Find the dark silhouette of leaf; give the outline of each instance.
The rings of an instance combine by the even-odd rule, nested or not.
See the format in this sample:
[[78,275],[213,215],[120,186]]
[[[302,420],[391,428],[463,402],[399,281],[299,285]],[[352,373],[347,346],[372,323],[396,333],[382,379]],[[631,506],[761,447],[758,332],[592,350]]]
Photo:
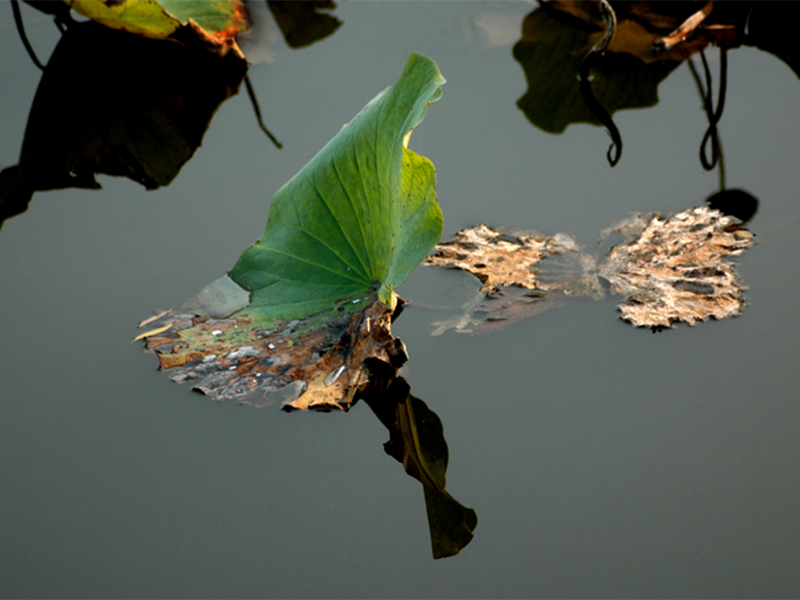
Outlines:
[[268,0],[267,4],[284,36],[286,43],[292,48],[302,48],[333,34],[342,24],[340,20],[329,14],[319,11],[335,9],[336,5],[332,0],[312,0],[300,2],[289,0]]
[[7,217],[24,210],[34,191],[76,187],[97,189],[96,173],[127,177],[151,189],[169,184],[198,147],[215,111],[224,100],[236,93],[247,69],[246,61],[233,51],[221,56],[208,52],[202,47],[181,45],[170,41],[148,39],[113,30],[91,22],[73,24],[65,33],[51,56],[38,88],[31,109],[18,165],[3,172],[0,196],[2,216]]
[[475,511],[462,505],[445,490],[446,482],[445,476],[449,455],[441,420],[423,401],[410,394],[410,387],[402,377],[396,377],[371,360],[374,371],[366,390],[359,394],[359,398],[364,400],[390,432],[390,439],[384,446],[385,452],[403,465],[407,473],[419,481],[423,487],[434,559],[456,555],[472,540],[477,518]]
[[[522,38],[513,48],[514,57],[522,65],[528,84],[528,92],[516,102],[532,124],[550,133],[561,133],[570,124],[580,122],[602,124],[586,104],[580,90],[578,74],[586,56],[603,35],[599,17],[585,13],[591,21],[583,21],[569,13],[559,20],[554,17],[553,7],[546,9],[541,6],[528,15],[523,22]],[[660,60],[647,64],[640,59],[626,52],[618,52],[613,39],[604,57],[592,69],[592,90],[598,101],[610,115],[621,109],[654,106],[658,101],[657,86],[680,62],[673,60]],[[622,20],[617,26],[620,37],[625,34],[626,23]],[[573,3],[561,3],[557,6],[571,7]]]
[[792,3],[770,1],[752,2],[752,9],[748,23],[748,34],[746,43],[773,54],[782,60],[800,77],[800,51],[797,46],[795,35],[797,30],[795,23],[797,14],[793,12],[796,6]]

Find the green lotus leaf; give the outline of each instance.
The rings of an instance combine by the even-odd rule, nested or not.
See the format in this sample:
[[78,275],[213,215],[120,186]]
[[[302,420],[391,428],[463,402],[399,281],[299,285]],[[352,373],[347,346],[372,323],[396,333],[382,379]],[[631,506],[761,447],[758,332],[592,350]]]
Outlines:
[[212,2],[205,0],[119,0],[115,2],[100,2],[96,0],[64,0],[65,3],[77,12],[108,27],[155,39],[168,38],[192,18],[203,30],[220,38],[229,38],[239,32],[249,30],[249,22],[242,0],[216,0]]
[[428,105],[439,99],[444,80],[436,64],[427,57],[412,53],[395,84],[378,95],[273,197],[264,235],[240,257],[229,276],[252,295],[249,311],[257,311],[263,319],[291,320],[328,309],[345,300],[358,300],[378,291],[378,297],[384,304],[392,304],[393,292],[437,243],[441,235],[443,218],[435,196],[435,168],[429,160],[407,149],[408,135],[424,118]]

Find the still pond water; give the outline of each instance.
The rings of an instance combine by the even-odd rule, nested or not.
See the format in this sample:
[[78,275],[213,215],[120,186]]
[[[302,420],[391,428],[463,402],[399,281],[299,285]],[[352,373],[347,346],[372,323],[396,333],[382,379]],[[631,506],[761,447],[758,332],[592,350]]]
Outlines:
[[[344,3],[334,11],[344,24],[333,36],[298,51],[278,40],[266,49],[272,59],[249,70],[267,125],[285,145],[279,152],[257,128],[244,93],[222,104],[200,148],[171,185],[150,193],[127,179],[101,177],[102,191],[70,190],[36,193],[28,211],[4,223],[0,236],[0,597],[796,597],[800,592],[800,310],[800,203],[798,77],[775,56],[749,47],[729,52],[727,103],[720,127],[728,186],[746,189],[761,201],[749,225],[759,243],[737,260],[750,302],[741,317],[655,333],[619,321],[615,299],[576,302],[488,336],[431,335],[431,323],[467,301],[477,285],[469,274],[418,267],[399,292],[412,303],[393,327],[412,357],[403,373],[417,397],[441,418],[450,452],[448,492],[479,515],[474,540],[456,556],[433,561],[422,489],[382,449],[388,432],[363,403],[344,414],[291,413],[216,403],[158,373],[155,358],[131,342],[137,323],[157,308],[176,307],[231,267],[243,249],[262,233],[271,196],[379,90],[393,82],[411,50],[434,58],[449,83],[412,138],[412,147],[435,162],[447,240],[457,229],[483,222],[496,226],[571,233],[590,248],[602,229],[635,212],[675,213],[698,205],[719,188],[718,174],[703,171],[696,152],[707,124],[690,70],[683,64],[660,85],[657,107],[615,113],[626,150],[615,169],[606,164],[607,135],[598,127],[574,124],[561,136],[550,135],[530,125],[515,103],[527,90],[524,72],[511,54],[524,17],[536,7],[523,2]],[[10,6],[0,5],[0,167],[16,164],[28,113],[40,75],[17,38]],[[23,6],[28,33],[40,56],[47,57],[60,35],[48,17]],[[717,73],[719,53],[711,50],[711,71]]]

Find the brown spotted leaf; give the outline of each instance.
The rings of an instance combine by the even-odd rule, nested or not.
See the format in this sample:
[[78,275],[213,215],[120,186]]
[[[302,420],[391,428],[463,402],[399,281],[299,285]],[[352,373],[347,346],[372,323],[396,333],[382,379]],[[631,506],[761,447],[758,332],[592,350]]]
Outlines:
[[[149,324],[157,327],[147,341],[146,348],[156,353],[162,370],[169,370],[171,379],[180,383],[191,381],[194,389],[220,401],[235,400],[242,404],[259,407],[279,403],[288,409],[347,410],[353,401],[354,394],[367,380],[365,361],[369,358],[378,359],[397,370],[408,358],[402,341],[391,336],[392,309],[374,296],[355,306],[351,302],[335,311],[286,322],[266,321],[244,308],[227,318],[211,318],[201,310],[170,313]],[[162,333],[158,327],[168,324],[173,326]]]

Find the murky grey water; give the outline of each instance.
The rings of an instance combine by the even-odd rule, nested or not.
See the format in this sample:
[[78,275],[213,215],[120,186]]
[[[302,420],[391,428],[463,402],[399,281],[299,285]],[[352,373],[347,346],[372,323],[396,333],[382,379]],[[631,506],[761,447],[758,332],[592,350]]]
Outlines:
[[[601,229],[635,211],[676,212],[697,205],[717,189],[717,174],[702,171],[696,151],[706,125],[691,73],[682,66],[660,85],[657,108],[616,113],[626,152],[613,170],[606,163],[607,136],[601,129],[580,125],[554,137],[533,128],[514,104],[527,87],[508,43],[488,48],[481,22],[507,23],[514,32],[533,6],[523,3],[346,3],[335,10],[345,25],[330,38],[298,52],[276,43],[274,63],[254,66],[250,73],[268,125],[286,146],[279,152],[258,131],[245,95],[230,99],[218,112],[197,154],[170,187],[149,193],[128,180],[101,177],[103,191],[69,190],[36,194],[27,212],[6,222],[0,233],[0,456],[0,594],[4,597],[310,597],[796,597],[800,590],[800,489],[799,317],[800,268],[797,76],[774,56],[747,47],[730,52],[728,97],[721,125],[729,187],[744,187],[762,201],[750,226],[760,242],[738,260],[751,303],[740,318],[652,334],[619,321],[613,298],[564,306],[489,337],[429,334],[442,313],[411,305],[394,326],[412,356],[405,373],[413,392],[441,417],[450,451],[448,491],[479,514],[475,538],[457,557],[432,561],[422,490],[381,448],[387,432],[363,404],[346,414],[290,414],[215,403],[168,379],[132,339],[136,323],[155,309],[179,305],[232,266],[242,250],[262,233],[271,196],[379,90],[393,81],[411,50],[434,58],[449,83],[412,139],[412,147],[436,163],[446,236],[479,222],[551,233],[569,231],[590,246]],[[17,39],[9,6],[1,6],[0,166],[15,164],[39,75]],[[459,307],[474,289],[469,274],[419,268],[399,292],[414,303]],[[49,19],[23,7],[30,38],[44,57],[59,36]]]

